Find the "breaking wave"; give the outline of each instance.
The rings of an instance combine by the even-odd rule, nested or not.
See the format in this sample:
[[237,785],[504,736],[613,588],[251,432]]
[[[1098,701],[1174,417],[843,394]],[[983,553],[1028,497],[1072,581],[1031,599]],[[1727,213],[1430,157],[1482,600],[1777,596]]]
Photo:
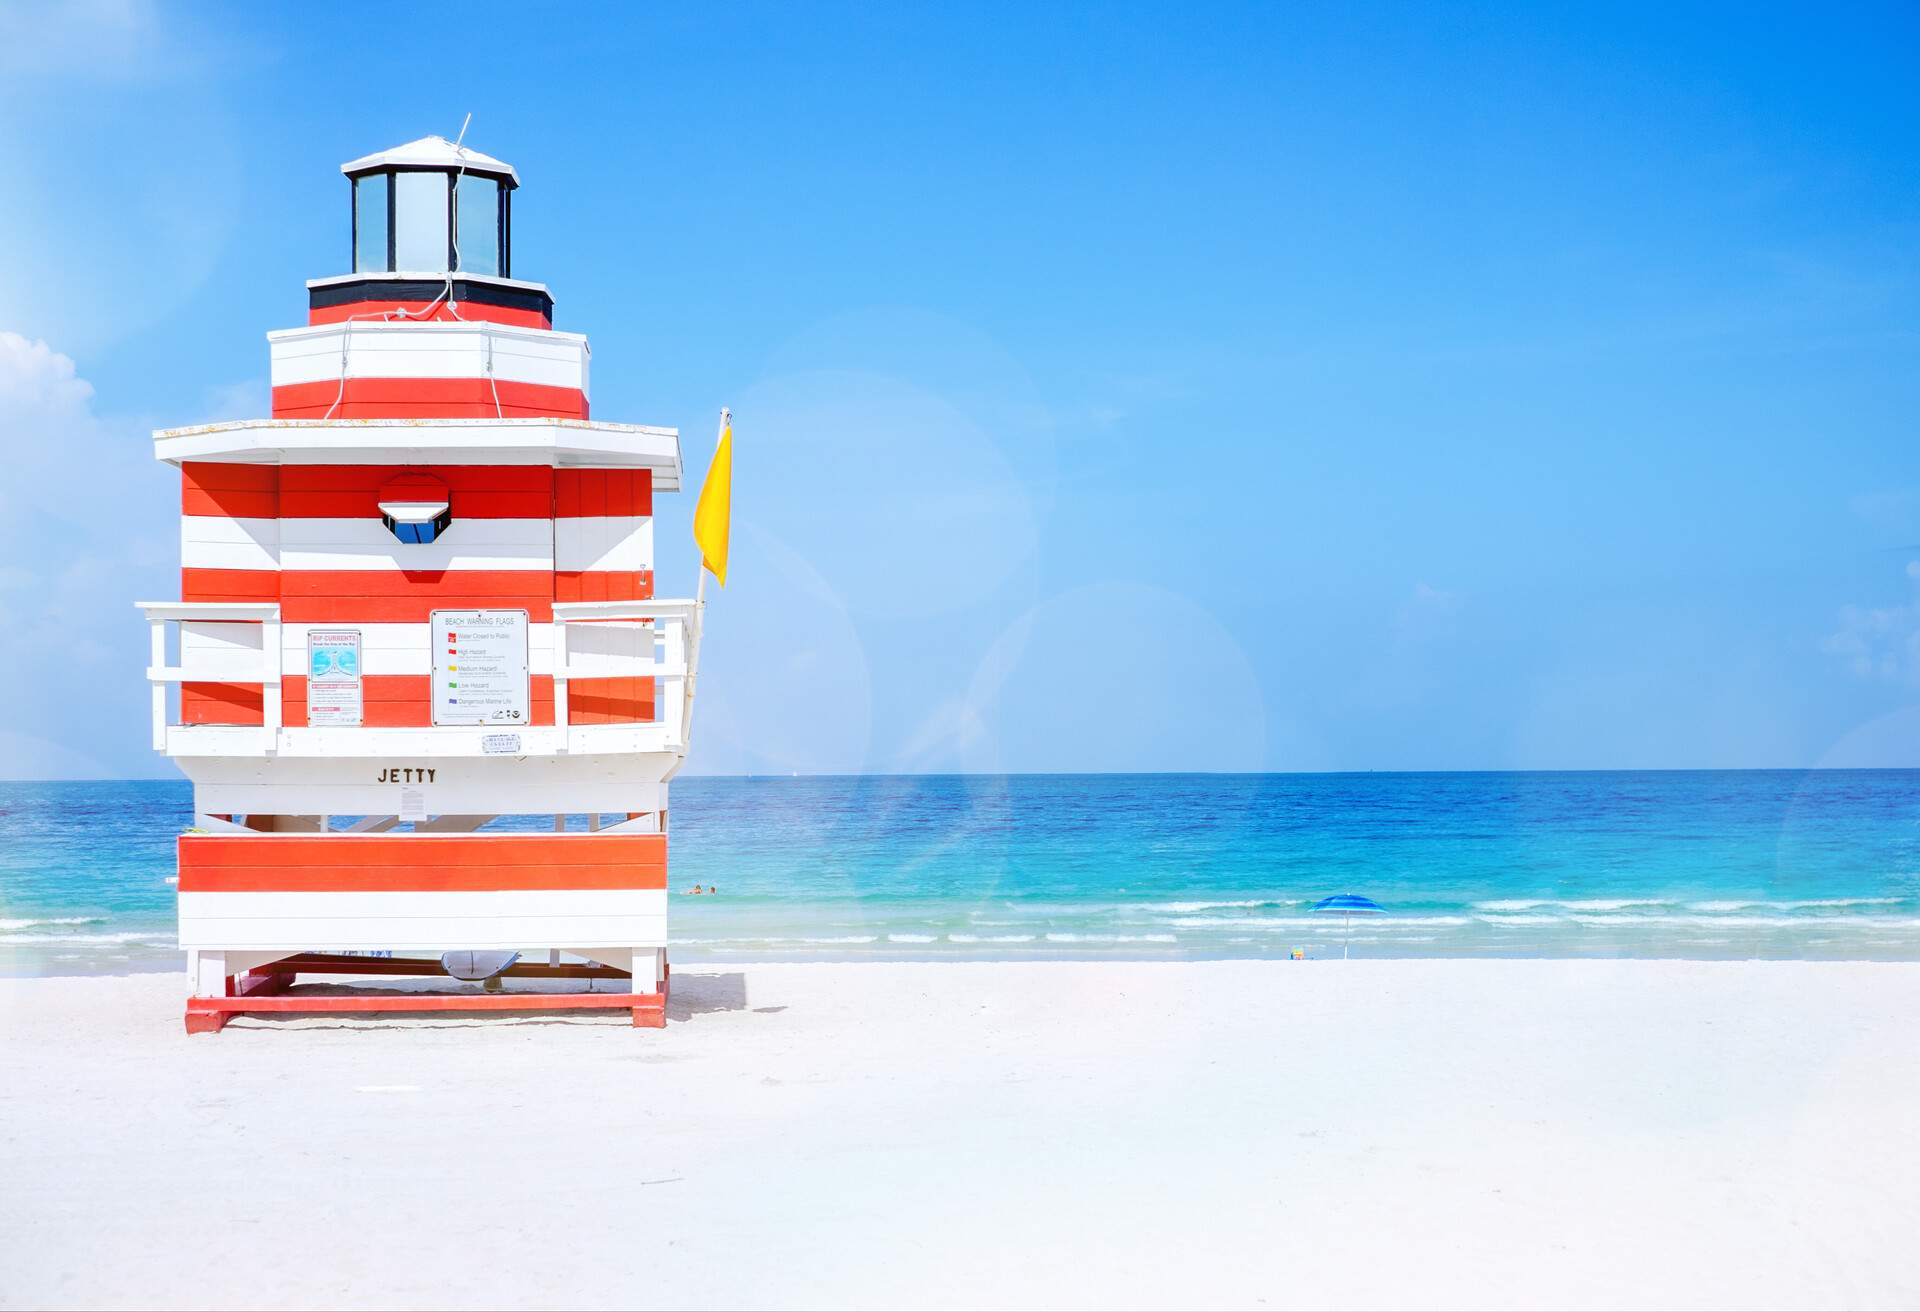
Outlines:
[[1478,901],[1471,904],[1474,910],[1496,912],[1522,912],[1551,907],[1577,911],[1613,911],[1636,907],[1674,905],[1670,900],[1657,898],[1580,899],[1566,900],[1542,898],[1527,899],[1505,899]]
[[[93,933],[65,933],[18,935],[0,940],[0,947],[25,947],[49,944],[122,944],[146,942],[171,946],[176,940],[174,932],[169,930]],[[83,920],[77,923],[90,923]]]
[[1151,913],[1186,914],[1215,910],[1252,909],[1266,907],[1289,907],[1303,905],[1305,899],[1240,899],[1236,900],[1196,901],[1177,901],[1133,904],[1121,909],[1132,911]]
[[1131,935],[1127,934],[1067,933],[1050,933],[1045,936],[1047,941],[1061,943],[1094,942],[1177,942],[1177,937],[1172,934],[1147,934]]
[[45,926],[78,925],[104,923],[104,917],[90,916],[70,916],[64,917],[30,918],[0,918],[0,932],[11,932]]

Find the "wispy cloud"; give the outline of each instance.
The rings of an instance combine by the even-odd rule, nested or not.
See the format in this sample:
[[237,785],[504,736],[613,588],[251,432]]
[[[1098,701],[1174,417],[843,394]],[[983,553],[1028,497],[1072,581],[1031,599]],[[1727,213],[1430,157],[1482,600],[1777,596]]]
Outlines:
[[[0,485],[0,615],[9,639],[0,646],[0,684],[17,691],[0,744],[0,777],[46,778],[98,773],[104,760],[118,773],[148,772],[153,764],[142,752],[143,631],[131,604],[142,590],[163,597],[173,595],[175,497],[138,424],[96,415],[93,390],[71,358],[42,341],[0,330],[0,431],[9,438],[9,475]],[[71,746],[86,743],[84,756]]]
[[154,5],[143,0],[16,0],[0,7],[0,73],[16,76],[80,76],[96,79],[117,74],[144,61],[140,58],[160,39],[161,30]]
[[263,377],[215,386],[206,390],[198,423],[213,423],[258,418],[269,414],[271,409],[271,395],[269,386]]
[[6,174],[8,202],[0,205],[0,326],[45,339],[71,352],[90,352],[139,333],[192,294],[216,268],[221,249],[246,209],[248,185],[237,112],[228,104],[241,72],[265,62],[265,52],[247,50],[244,26],[191,6],[164,7],[146,0],[0,0],[0,170]]
[[1920,686],[1920,559],[1909,561],[1905,571],[1914,593],[1906,603],[1880,607],[1849,605],[1841,610],[1839,628],[1822,640],[1822,650],[1841,659],[1855,676]]
[[65,83],[161,85],[186,82],[232,61],[245,52],[232,24],[211,24],[189,7],[164,8],[152,0],[9,0],[0,6],[0,75],[19,80],[57,79]]
[[0,406],[4,406],[11,417],[43,421],[68,422],[83,415],[93,393],[92,385],[78,377],[74,360],[52,349],[45,341],[31,340],[17,333],[0,330]]

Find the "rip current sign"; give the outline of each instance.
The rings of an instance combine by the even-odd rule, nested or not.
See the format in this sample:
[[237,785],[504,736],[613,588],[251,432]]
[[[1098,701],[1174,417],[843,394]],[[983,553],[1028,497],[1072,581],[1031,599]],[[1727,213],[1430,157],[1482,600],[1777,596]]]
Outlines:
[[312,629],[307,634],[307,723],[313,727],[357,727],[363,724],[363,704],[361,634],[359,630]]
[[432,644],[432,723],[437,726],[520,726],[530,722],[530,686],[528,648],[528,613],[523,610],[444,610],[430,613],[430,640]]

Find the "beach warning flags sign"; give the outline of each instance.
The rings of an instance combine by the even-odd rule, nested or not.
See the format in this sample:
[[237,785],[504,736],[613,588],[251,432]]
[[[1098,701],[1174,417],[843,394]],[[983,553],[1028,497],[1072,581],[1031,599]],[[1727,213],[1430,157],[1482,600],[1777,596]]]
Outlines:
[[726,582],[730,524],[731,434],[730,410],[723,409],[718,443],[697,503],[693,524],[694,537],[700,549],[704,566],[712,572],[723,587]]

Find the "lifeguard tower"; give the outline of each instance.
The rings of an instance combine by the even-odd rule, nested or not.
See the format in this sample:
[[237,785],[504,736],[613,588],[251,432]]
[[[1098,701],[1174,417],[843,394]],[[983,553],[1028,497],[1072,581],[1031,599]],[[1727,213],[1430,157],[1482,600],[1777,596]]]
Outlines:
[[[240,1012],[621,1008],[643,1027],[666,1023],[668,783],[685,759],[701,605],[654,597],[653,497],[682,487],[678,431],[591,419],[588,339],[555,329],[549,289],[512,276],[512,204],[520,180],[512,165],[433,136],[344,164],[351,197],[351,272],[308,282],[308,324],[270,333],[272,418],[156,431],[155,457],[181,470],[181,601],[150,604],[153,743],[193,781],[195,823],[178,844],[179,937],[191,978],[187,1031],[215,1031]],[[442,976],[488,981],[431,992],[294,987],[300,974]]]

